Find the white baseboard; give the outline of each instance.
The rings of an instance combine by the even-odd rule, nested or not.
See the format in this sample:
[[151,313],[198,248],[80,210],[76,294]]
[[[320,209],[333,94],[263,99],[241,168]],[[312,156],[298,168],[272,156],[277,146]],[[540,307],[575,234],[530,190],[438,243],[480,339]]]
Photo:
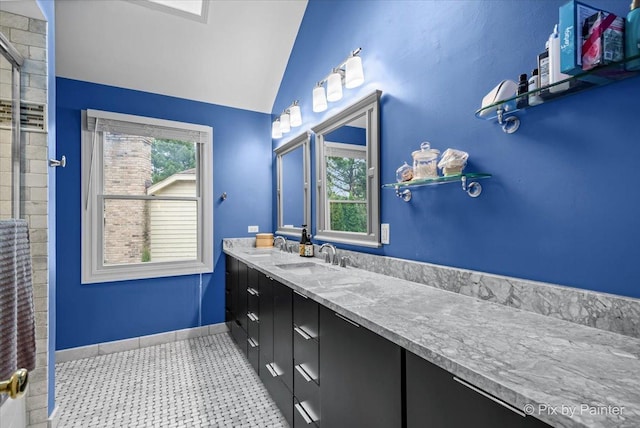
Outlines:
[[56,351],[55,353],[56,363],[64,362],[119,352],[136,349],[198,337],[222,333],[229,331],[225,323],[219,323],[206,326],[197,327],[178,330],[133,338],[108,342]]

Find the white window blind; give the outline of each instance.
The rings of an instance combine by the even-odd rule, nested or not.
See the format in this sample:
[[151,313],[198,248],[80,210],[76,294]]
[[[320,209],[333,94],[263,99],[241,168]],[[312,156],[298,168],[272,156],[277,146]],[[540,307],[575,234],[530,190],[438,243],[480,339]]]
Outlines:
[[352,144],[339,143],[327,142],[325,145],[325,156],[330,157],[336,157],[358,159],[365,159],[366,153],[366,146],[360,146]]
[[186,141],[192,141],[200,144],[204,144],[210,140],[210,136],[211,128],[203,125],[191,124],[153,118],[144,117],[89,109],[86,111],[87,115],[87,130],[94,132],[106,132],[110,133],[134,135],[163,139],[168,139]]

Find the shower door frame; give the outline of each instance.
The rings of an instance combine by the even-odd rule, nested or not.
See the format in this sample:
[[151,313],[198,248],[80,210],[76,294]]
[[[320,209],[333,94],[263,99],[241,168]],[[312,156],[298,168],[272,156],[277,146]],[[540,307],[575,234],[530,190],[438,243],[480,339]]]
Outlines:
[[21,182],[21,158],[20,135],[20,112],[21,108],[20,103],[21,94],[20,83],[20,69],[24,61],[22,56],[9,41],[4,34],[0,31],[0,52],[12,66],[12,118],[11,122],[12,138],[11,144],[12,148],[12,184],[11,182],[12,194],[11,200],[12,206],[12,214],[13,218],[20,218],[21,210],[20,196]]

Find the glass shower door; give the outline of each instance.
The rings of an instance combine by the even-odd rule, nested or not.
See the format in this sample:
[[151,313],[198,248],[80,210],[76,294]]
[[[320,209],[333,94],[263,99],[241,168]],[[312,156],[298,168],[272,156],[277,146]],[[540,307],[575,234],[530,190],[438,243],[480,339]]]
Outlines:
[[0,219],[20,218],[20,193],[21,171],[20,135],[20,67],[23,61],[21,56],[8,41],[4,34],[0,32],[0,175]]

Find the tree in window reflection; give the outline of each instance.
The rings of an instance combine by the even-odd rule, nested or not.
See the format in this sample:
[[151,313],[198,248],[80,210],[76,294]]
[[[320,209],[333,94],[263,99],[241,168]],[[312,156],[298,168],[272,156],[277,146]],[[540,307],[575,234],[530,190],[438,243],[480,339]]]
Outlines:
[[169,177],[174,174],[194,168],[196,164],[195,144],[192,142],[188,142],[177,140],[171,140],[155,139],[151,147],[152,175],[152,183],[155,184]]
[[327,198],[329,202],[329,223],[331,230],[366,233],[367,229],[366,177],[366,160],[346,157],[335,157],[327,156],[326,161],[327,189]]

